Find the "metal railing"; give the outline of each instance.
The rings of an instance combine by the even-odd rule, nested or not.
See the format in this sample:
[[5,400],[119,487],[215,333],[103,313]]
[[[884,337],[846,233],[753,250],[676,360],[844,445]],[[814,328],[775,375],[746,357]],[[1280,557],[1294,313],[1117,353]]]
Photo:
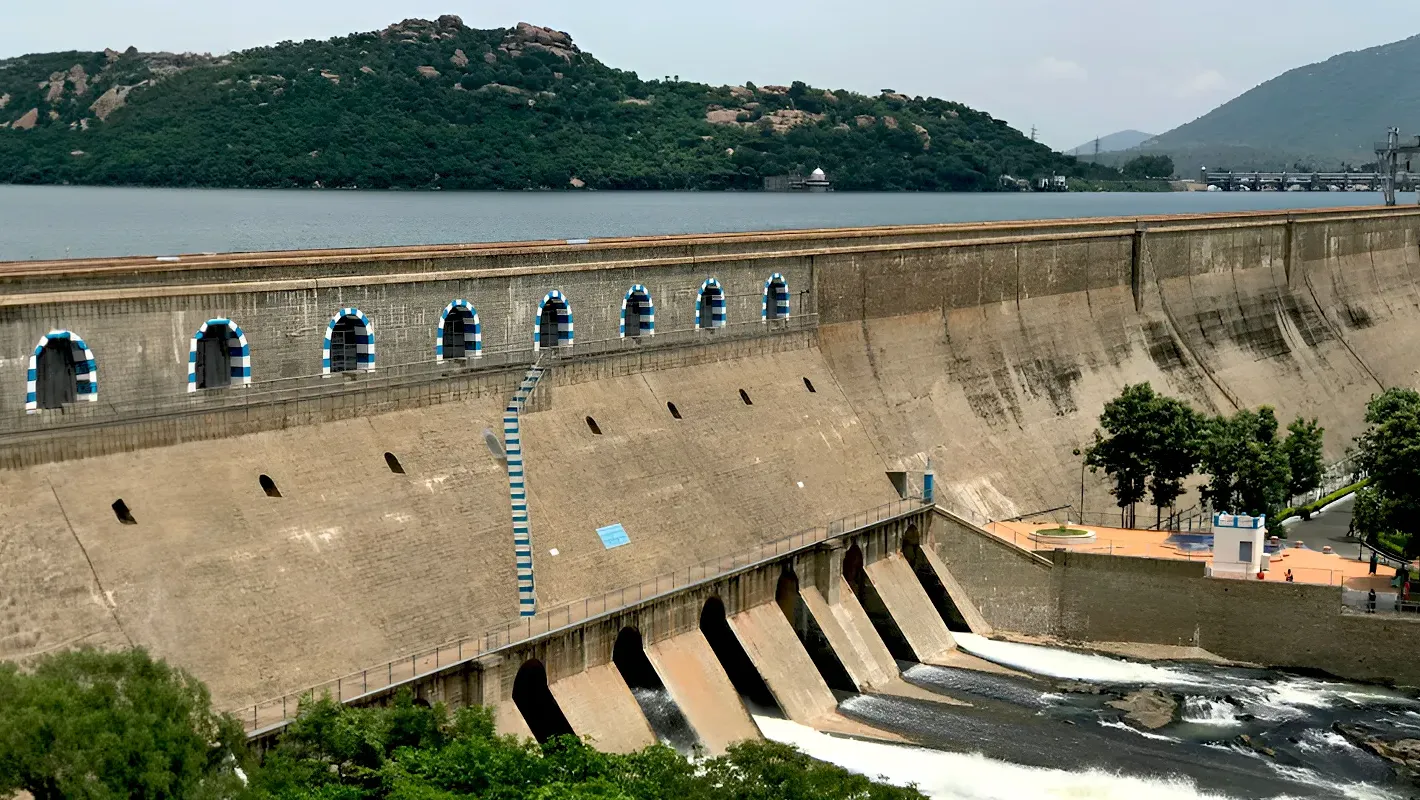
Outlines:
[[644,602],[771,561],[798,550],[931,508],[919,497],[909,497],[777,539],[746,552],[725,556],[658,576],[647,581],[563,605],[516,622],[511,622],[485,632],[406,655],[381,665],[233,710],[250,735],[283,725],[295,717],[302,697],[327,695],[340,702],[351,701],[374,692],[380,692],[462,662],[475,659],[600,616],[615,613]]
[[[35,432],[103,423],[132,421],[183,414],[251,407],[337,396],[352,392],[385,389],[432,382],[452,377],[492,377],[500,372],[526,369],[537,356],[529,344],[498,350],[484,349],[479,357],[407,362],[365,370],[253,381],[249,386],[185,393],[186,381],[176,384],[184,393],[158,400],[105,400],[100,364],[100,401],[75,403],[64,408],[26,415],[21,408],[0,416],[0,434]],[[817,314],[802,314],[788,319],[737,323],[714,329],[691,328],[657,331],[655,336],[578,340],[573,347],[556,349],[553,364],[570,364],[612,355],[659,351],[685,345],[757,338],[817,328]],[[507,376],[515,384],[520,377]]]

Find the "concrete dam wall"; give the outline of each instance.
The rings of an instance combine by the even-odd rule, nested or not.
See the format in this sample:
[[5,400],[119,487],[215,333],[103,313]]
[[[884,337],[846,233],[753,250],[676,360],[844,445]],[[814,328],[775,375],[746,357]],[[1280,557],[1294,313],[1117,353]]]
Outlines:
[[[920,473],[931,457],[943,505],[997,518],[1078,501],[1079,461],[1070,451],[1087,443],[1101,406],[1125,384],[1146,380],[1211,412],[1272,402],[1282,415],[1318,416],[1334,458],[1360,429],[1363,403],[1383,386],[1415,384],[1420,212],[1407,208],[1183,218],[1087,220],[491,246],[0,265],[0,493],[8,513],[0,534],[0,658],[22,659],[72,644],[139,644],[194,671],[231,707],[296,690],[515,620],[519,611],[508,475],[485,442],[530,363],[549,367],[521,416],[536,600],[542,609],[558,607],[763,544],[898,498],[890,472]],[[1057,600],[1028,590],[1049,562],[1027,562],[1020,583],[954,565],[948,580],[982,606],[985,621],[999,630],[1045,630]],[[75,352],[70,337],[48,350],[52,331],[81,337],[97,366],[97,399],[29,410],[31,361]],[[200,325],[224,319],[242,328],[252,383],[188,392]],[[322,372],[331,332],[359,307],[375,357],[345,373]],[[484,351],[437,359],[455,299],[476,306]],[[654,334],[627,336],[626,318],[638,285],[654,303]],[[549,348],[536,347],[554,290],[569,301],[569,317],[553,316]],[[851,670],[868,681],[887,677],[877,648]],[[925,653],[951,646],[945,629],[911,633]],[[1113,509],[1099,479],[1089,477],[1089,510]],[[685,648],[654,644],[653,657],[683,660]],[[882,598],[893,604],[921,601],[911,590]],[[626,545],[597,532],[620,524]],[[575,342],[555,338],[575,321]]]

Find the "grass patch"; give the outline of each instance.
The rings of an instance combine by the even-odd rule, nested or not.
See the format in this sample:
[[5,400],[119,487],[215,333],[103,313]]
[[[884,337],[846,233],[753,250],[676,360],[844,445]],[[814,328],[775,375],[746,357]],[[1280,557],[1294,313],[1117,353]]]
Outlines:
[[1369,484],[1369,478],[1356,483],[1342,487],[1312,502],[1301,507],[1284,509],[1278,516],[1277,524],[1293,516],[1301,516],[1305,518],[1331,503],[1357,491]]
[[1035,535],[1042,535],[1056,537],[1082,537],[1089,536],[1091,532],[1087,530],[1066,527],[1062,524],[1055,527],[1051,527],[1041,528],[1035,531]]

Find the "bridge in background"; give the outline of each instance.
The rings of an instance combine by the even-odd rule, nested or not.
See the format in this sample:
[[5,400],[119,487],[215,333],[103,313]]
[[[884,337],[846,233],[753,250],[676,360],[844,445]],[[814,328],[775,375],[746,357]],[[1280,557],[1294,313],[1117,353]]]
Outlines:
[[[1224,191],[1383,191],[1388,174],[1381,172],[1242,172],[1209,172],[1206,167],[1200,170],[1200,182],[1211,187],[1215,186]],[[1412,190],[1415,186],[1415,178],[1408,171],[1399,171],[1395,178],[1397,188],[1404,191]]]

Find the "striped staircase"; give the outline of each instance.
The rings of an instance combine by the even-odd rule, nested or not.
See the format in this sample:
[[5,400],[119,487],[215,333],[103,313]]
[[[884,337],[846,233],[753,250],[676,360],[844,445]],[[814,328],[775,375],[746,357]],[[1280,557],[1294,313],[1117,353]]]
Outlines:
[[536,362],[529,369],[506,409],[503,418],[508,477],[510,490],[520,616],[530,617],[536,615],[536,601],[533,572],[533,561],[527,500],[526,483],[520,429],[520,412],[546,369]]

